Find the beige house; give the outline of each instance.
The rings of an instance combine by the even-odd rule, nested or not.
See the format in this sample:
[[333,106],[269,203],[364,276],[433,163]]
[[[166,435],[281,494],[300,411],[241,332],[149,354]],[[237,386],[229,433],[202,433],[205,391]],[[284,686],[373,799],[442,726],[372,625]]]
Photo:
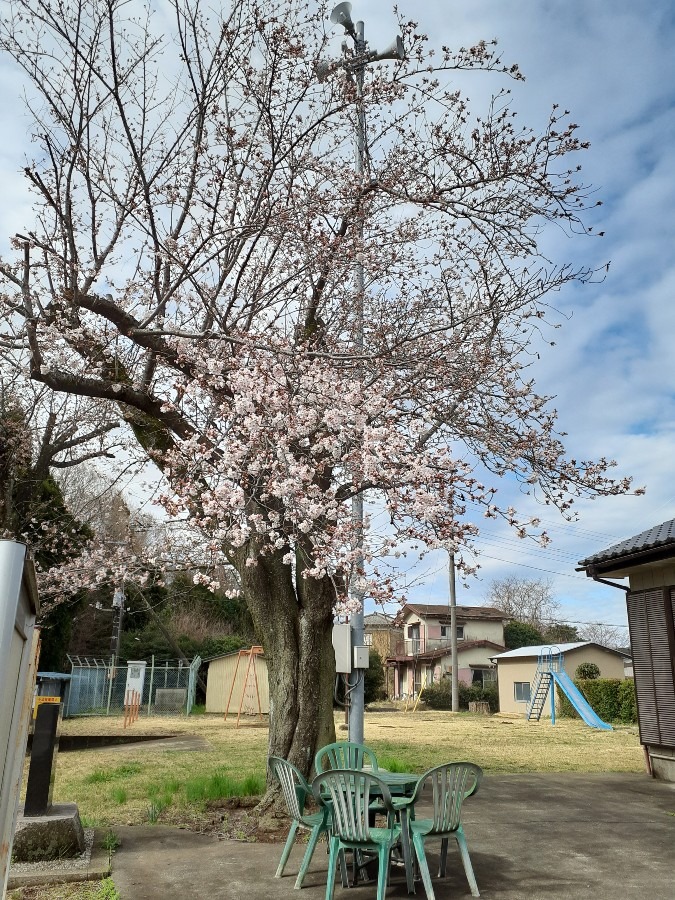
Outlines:
[[242,714],[254,715],[258,714],[258,703],[263,714],[269,714],[269,688],[267,662],[261,654],[248,655],[246,651],[236,651],[208,661],[206,704],[206,713],[225,713],[229,703],[229,715],[237,714],[241,708]]
[[600,670],[600,677],[624,679],[624,655],[619,651],[604,647],[592,642],[561,643],[553,648],[549,646],[530,646],[508,651],[491,657],[497,667],[500,712],[514,714],[525,714],[537,668],[538,659],[542,651],[560,651],[563,656],[564,668],[569,678],[574,678],[577,667],[583,663],[595,663]]
[[[450,675],[452,662],[450,646],[450,611],[447,604],[406,604],[398,615],[396,621],[402,631],[395,650],[387,659],[387,664],[394,672],[393,697],[415,696],[423,684],[430,684]],[[478,681],[486,684],[496,679],[496,668],[490,657],[504,648],[504,624],[507,619],[501,611],[493,607],[457,606],[456,611],[459,680],[469,684]]]

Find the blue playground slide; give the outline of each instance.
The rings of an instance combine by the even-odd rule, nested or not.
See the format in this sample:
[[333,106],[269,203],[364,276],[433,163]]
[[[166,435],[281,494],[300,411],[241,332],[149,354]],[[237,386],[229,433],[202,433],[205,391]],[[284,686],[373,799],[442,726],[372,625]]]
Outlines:
[[592,727],[608,730],[613,730],[611,725],[600,719],[568,675],[563,671],[551,671],[550,674],[555,684],[559,686],[562,691],[567,697],[574,708],[586,724]]

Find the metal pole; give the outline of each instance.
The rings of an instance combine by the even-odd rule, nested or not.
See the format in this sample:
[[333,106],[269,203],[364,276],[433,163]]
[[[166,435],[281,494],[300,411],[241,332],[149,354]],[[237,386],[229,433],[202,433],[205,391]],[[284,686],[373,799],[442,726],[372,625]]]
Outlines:
[[125,608],[124,582],[120,587],[115,589],[113,599],[113,634],[111,642],[111,650],[117,660],[119,658],[119,654],[123,619]]
[[112,694],[113,684],[115,676],[115,666],[116,658],[114,654],[113,654],[111,659],[109,671],[109,681],[107,702],[107,706],[106,715],[110,715],[111,698]]
[[456,596],[455,571],[455,560],[453,552],[449,552],[449,590],[450,624],[451,634],[450,638],[451,656],[451,707],[453,712],[459,712],[458,674],[457,633]]
[[155,659],[154,653],[151,656],[151,667],[150,680],[148,700],[148,716],[152,715],[151,714],[152,693],[154,677]]
[[[351,616],[352,636],[352,648],[364,646],[364,615],[363,610],[364,592],[360,584],[363,567],[364,508],[363,493],[359,492],[352,498],[352,521],[354,529],[356,555],[351,587],[352,598],[359,604],[359,610]],[[364,682],[364,670],[354,668],[355,683],[350,693],[349,740],[356,743],[364,744],[364,713],[365,705]],[[356,151],[355,163],[357,178],[360,183],[363,179],[365,140],[365,112],[363,102],[363,90],[365,67],[365,61],[355,71],[357,96]],[[355,271],[356,303],[356,323],[355,346],[357,355],[361,356],[364,347],[364,269],[362,261],[357,255]],[[364,22],[356,22],[355,49],[356,57],[363,57],[365,53]],[[363,238],[363,217],[358,213],[357,236],[360,245]],[[362,477],[359,470],[357,477]]]

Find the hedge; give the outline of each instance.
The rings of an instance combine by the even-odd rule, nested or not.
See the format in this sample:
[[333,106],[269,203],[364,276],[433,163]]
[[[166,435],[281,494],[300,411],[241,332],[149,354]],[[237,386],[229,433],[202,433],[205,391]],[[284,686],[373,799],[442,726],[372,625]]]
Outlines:
[[[628,724],[637,722],[637,710],[634,685],[633,679],[575,679],[574,683],[600,718],[607,722],[619,722]],[[559,715],[565,717],[580,718],[568,699],[558,688],[559,710]]]
[[[497,685],[485,688],[479,683],[468,685],[461,681],[458,686],[459,704],[460,710],[468,710],[469,702],[488,702],[491,712],[498,712],[499,702]],[[424,688],[422,700],[430,709],[448,710],[452,709],[451,686],[451,678],[443,678],[442,680]]]

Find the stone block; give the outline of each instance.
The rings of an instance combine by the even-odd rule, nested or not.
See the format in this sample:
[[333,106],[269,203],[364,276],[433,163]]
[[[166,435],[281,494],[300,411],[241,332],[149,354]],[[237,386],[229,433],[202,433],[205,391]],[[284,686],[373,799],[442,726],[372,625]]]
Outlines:
[[85,847],[84,831],[81,824],[77,805],[73,803],[52,804],[48,814],[40,816],[25,817],[20,807],[12,849],[13,860],[17,862],[34,862],[40,860],[51,860],[75,857],[83,852]]

